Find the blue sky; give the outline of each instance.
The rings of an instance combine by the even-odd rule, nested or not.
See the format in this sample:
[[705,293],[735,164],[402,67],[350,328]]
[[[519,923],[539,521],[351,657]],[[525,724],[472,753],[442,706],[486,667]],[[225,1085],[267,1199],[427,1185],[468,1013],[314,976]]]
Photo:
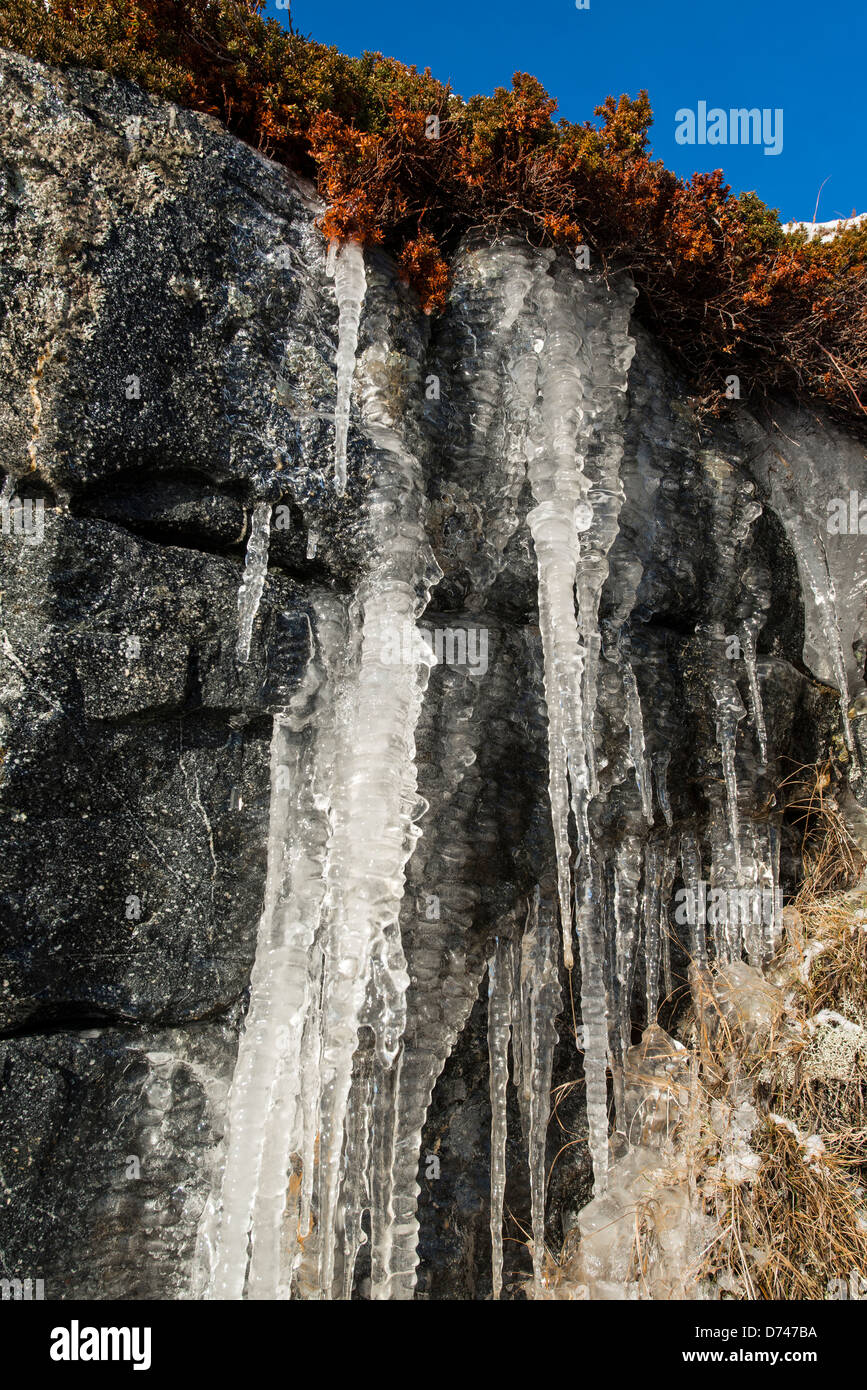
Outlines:
[[[651,133],[654,154],[680,175],[721,167],[735,191],[754,190],[786,220],[812,218],[821,183],[820,221],[867,210],[867,172],[864,63],[867,50],[867,7],[862,0],[747,0],[589,0],[590,9],[579,11],[571,0],[315,0],[291,0],[295,30],[354,55],[374,49],[431,71],[465,97],[509,84],[514,70],[532,72],[558,101],[560,114],[574,121],[587,120],[606,95],[648,89],[655,117]],[[783,110],[783,145],[779,155],[765,155],[762,145],[680,145],[675,142],[675,113],[682,107],[696,111],[701,100],[709,107]],[[267,15],[285,18],[273,0],[267,0]]]

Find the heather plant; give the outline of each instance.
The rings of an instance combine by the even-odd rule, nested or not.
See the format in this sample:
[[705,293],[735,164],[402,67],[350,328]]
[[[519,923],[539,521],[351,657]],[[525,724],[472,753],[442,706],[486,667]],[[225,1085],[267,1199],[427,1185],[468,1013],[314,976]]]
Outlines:
[[775,390],[820,397],[836,412],[864,423],[867,380],[867,228],[848,228],[828,243],[782,232],[778,218],[754,193],[732,194],[720,171],[681,180],[650,156],[648,136],[653,117],[647,95],[608,97],[596,110],[597,124],[557,120],[556,103],[531,75],[517,73],[510,87],[465,101],[430,75],[373,52],[354,60],[262,17],[260,0],[51,0],[0,0],[0,43],[48,63],[93,66],[132,80],[150,92],[216,116],[234,133],[299,173],[315,178],[328,207],[321,222],[324,236],[381,245],[392,254],[428,313],[443,307],[448,290],[448,258],[459,236],[469,230],[523,233],[535,244],[573,249],[586,244],[601,271],[629,270],[639,291],[637,312],[673,355],[690,380],[699,411],[719,412],[726,403],[726,382],[734,371],[754,404]]

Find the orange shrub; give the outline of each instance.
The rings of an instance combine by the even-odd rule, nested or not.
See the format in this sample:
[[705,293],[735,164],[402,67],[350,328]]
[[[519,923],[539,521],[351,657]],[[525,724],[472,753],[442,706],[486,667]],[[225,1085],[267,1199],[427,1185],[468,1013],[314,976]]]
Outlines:
[[322,221],[323,235],[385,245],[429,312],[444,305],[448,287],[447,257],[461,233],[477,227],[488,234],[519,230],[538,245],[589,245],[595,266],[629,270],[639,290],[637,312],[681,364],[704,410],[722,409],[724,376],[735,368],[751,397],[782,390],[813,394],[864,425],[867,379],[867,231],[849,230],[827,245],[783,234],[776,215],[751,193],[733,197],[720,171],[681,181],[648,154],[652,116],[647,95],[610,97],[596,110],[598,125],[555,120],[556,104],[532,76],[516,73],[511,88],[465,102],[431,76],[374,53],[354,60],[261,18],[261,0],[53,0],[50,12],[40,0],[1,0],[0,43],[50,63],[90,65],[128,77],[155,93],[218,116],[240,137],[317,181],[328,208]]

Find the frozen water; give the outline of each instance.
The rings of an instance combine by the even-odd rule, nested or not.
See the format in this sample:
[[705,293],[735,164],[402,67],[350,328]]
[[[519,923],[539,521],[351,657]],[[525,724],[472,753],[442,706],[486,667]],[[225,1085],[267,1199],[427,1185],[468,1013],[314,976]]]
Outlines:
[[347,445],[350,411],[350,399],[356,367],[356,354],[360,320],[365,298],[366,276],[363,250],[355,241],[344,242],[336,252],[332,241],[326,270],[333,275],[338,309],[337,388],[335,411],[335,487],[338,495],[344,495],[347,479]]
[[255,505],[252,516],[250,533],[247,545],[244,570],[238,596],[238,617],[239,629],[236,650],[238,662],[245,662],[249,660],[253,628],[264,588],[268,565],[271,516],[271,505],[259,502]]

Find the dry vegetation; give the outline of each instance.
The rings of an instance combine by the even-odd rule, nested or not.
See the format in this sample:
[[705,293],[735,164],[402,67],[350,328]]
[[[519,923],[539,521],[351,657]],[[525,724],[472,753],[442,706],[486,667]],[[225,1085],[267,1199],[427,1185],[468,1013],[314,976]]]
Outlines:
[[[784,1010],[771,1024],[752,1033],[722,1017],[712,991],[707,990],[704,1028],[700,1039],[702,1106],[709,1114],[715,1101],[730,1105],[735,1097],[749,1096],[759,1118],[747,1141],[758,1162],[754,1178],[739,1182],[718,1176],[704,1188],[705,1206],[718,1228],[696,1273],[729,1296],[772,1299],[823,1299],[833,1295],[836,1279],[848,1282],[853,1272],[867,1280],[867,1204],[863,1187],[867,1162],[867,1032],[858,1020],[866,1018],[867,893],[820,899],[802,898],[787,913],[787,946],[775,972],[783,990]],[[699,1180],[719,1164],[720,1140],[712,1125],[705,1127],[692,1157]]]
[[[863,882],[865,861],[842,816],[832,788],[830,766],[801,769],[793,779],[790,805],[803,827],[804,882],[796,899],[786,910],[784,947],[768,974],[780,991],[782,1010],[771,1023],[753,1032],[720,1012],[717,995],[705,985],[698,1050],[706,1105],[748,1089],[760,1117],[748,1143],[760,1162],[754,1180],[743,1183],[717,1183],[710,1206],[719,1229],[705,1255],[699,1274],[734,1296],[771,1299],[826,1299],[854,1274],[867,1281],[867,894],[854,885]],[[719,1148],[712,1130],[706,1152],[694,1155],[698,1172],[712,1166]]]
[[443,307],[448,285],[447,258],[459,234],[473,228],[524,233],[533,244],[591,248],[593,266],[629,269],[639,290],[638,312],[678,360],[703,411],[723,409],[725,376],[735,372],[753,403],[774,390],[815,395],[864,429],[867,397],[867,228],[846,230],[827,245],[782,233],[777,216],[752,193],[732,196],[719,171],[682,181],[651,157],[648,144],[652,116],[647,96],[608,98],[596,109],[597,125],[556,120],[556,103],[531,75],[517,73],[511,89],[465,101],[431,76],[374,53],[354,60],[261,18],[259,0],[51,0],[0,0],[0,43],[50,63],[94,66],[132,79],[151,92],[215,115],[237,134],[293,168],[316,178],[329,206],[323,222],[324,235],[382,244],[393,253],[428,311]]
[[[604,1239],[582,1260],[580,1232],[572,1232],[551,1265],[545,1298],[586,1297],[581,1284],[595,1268],[633,1288],[640,1297],[692,1296],[780,1300],[867,1297],[867,891],[864,886],[865,859],[838,806],[828,765],[798,769],[788,781],[789,809],[802,828],[805,878],[797,898],[785,910],[782,949],[763,974],[743,964],[705,973],[692,968],[692,1020],[685,1051],[673,1042],[655,1030],[656,1063],[647,1066],[634,1050],[632,1085],[645,1090],[648,1106],[638,1105],[638,1139],[656,1153],[640,1183],[624,1181],[615,1163],[609,1205],[611,1244],[619,1240],[619,1253],[612,1263]],[[680,1269],[670,1232],[690,1228],[690,1258]]]

